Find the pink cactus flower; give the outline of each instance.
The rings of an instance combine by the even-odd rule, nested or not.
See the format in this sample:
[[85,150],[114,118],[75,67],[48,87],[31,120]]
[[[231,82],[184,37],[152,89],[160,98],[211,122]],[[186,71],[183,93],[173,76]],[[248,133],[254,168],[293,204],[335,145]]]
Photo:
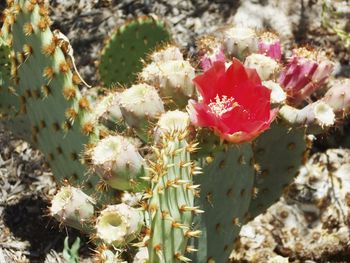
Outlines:
[[270,124],[276,116],[277,110],[270,110],[270,90],[263,86],[259,77],[254,69],[245,68],[239,60],[233,58],[233,62],[227,70],[225,68],[225,63],[221,61],[214,62],[212,67],[207,70],[204,74],[198,76],[193,80],[202,97],[200,102],[192,100],[189,101],[188,109],[192,123],[196,126],[205,127],[209,127],[224,140],[235,143],[243,143],[252,140],[269,128]]
[[280,61],[281,59],[282,53],[281,44],[279,39],[278,36],[270,32],[265,32],[260,36],[258,44],[258,49],[260,54],[263,54],[276,60],[276,61]]
[[293,50],[293,55],[285,69],[280,73],[279,82],[288,95],[288,100],[297,105],[308,97],[320,87],[322,86],[333,71],[334,65],[329,59],[314,51],[310,51],[305,48],[300,48]]

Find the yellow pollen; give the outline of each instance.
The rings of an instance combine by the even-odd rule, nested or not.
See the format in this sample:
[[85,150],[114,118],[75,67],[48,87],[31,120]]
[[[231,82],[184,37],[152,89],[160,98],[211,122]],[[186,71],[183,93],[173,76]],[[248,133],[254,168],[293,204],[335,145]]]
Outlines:
[[317,53],[316,52],[312,50],[308,50],[308,49],[304,47],[299,47],[301,48],[297,48],[293,50],[293,52],[296,56],[301,57],[307,58],[308,59],[315,60],[317,55]]
[[236,100],[232,97],[222,96],[220,99],[219,95],[216,95],[215,100],[216,101],[212,101],[212,99],[208,105],[211,111],[216,115],[220,117],[224,114],[239,106],[239,104],[233,100]]
[[264,41],[265,42],[270,43],[274,43],[279,40],[278,36],[275,34],[271,32],[264,32],[261,36],[261,37]]

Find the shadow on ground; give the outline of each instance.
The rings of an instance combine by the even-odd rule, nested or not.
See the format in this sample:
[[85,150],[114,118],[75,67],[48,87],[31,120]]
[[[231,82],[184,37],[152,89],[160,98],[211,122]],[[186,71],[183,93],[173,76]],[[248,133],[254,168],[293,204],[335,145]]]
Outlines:
[[23,241],[28,241],[30,244],[29,253],[28,257],[31,263],[44,262],[46,254],[52,249],[58,252],[62,251],[65,238],[68,234],[70,243],[73,243],[78,235],[82,240],[82,246],[79,252],[81,256],[88,256],[91,254],[93,247],[91,243],[88,243],[88,239],[80,234],[80,232],[70,228],[61,228],[60,230],[58,223],[52,218],[47,215],[48,202],[38,197],[32,196],[21,199],[20,202],[14,205],[8,206],[4,209],[4,221],[6,225],[11,231],[15,237],[19,238]]

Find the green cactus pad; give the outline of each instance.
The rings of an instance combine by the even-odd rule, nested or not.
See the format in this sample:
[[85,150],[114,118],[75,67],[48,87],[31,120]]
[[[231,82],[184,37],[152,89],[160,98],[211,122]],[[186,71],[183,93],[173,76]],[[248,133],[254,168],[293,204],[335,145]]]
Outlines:
[[[50,20],[47,14],[47,8],[41,2],[35,4],[30,1],[18,0],[8,6],[2,32],[6,39],[12,39],[11,47],[15,55],[14,59],[17,65],[17,70],[11,72],[16,85],[16,91],[20,99],[20,116],[27,115],[30,122],[29,127],[32,140],[44,154],[58,182],[62,182],[65,178],[74,186],[81,186],[86,193],[96,193],[94,188],[99,180],[97,176],[87,176],[87,170],[80,160],[80,154],[85,150],[83,146],[99,136],[99,127],[90,120],[91,110],[88,102],[80,93],[74,82],[74,74],[70,69],[64,49],[59,44],[59,40],[49,28]],[[19,55],[24,57],[24,60],[18,60]]]
[[12,131],[15,137],[26,140],[27,141],[31,141],[30,130],[30,123],[28,118],[26,114],[22,114],[21,116],[18,116],[20,109],[20,97],[16,93],[15,86],[11,78],[11,62],[10,55],[11,49],[6,43],[4,39],[0,37],[0,99],[1,123],[7,128]]
[[254,199],[252,199],[249,209],[249,216],[254,217],[262,213],[280,198],[285,187],[293,180],[302,164],[303,157],[308,147],[305,138],[306,136],[303,129],[291,129],[280,123],[275,123],[271,128],[260,136],[259,136],[254,145],[254,154],[256,163],[259,165],[259,170],[256,175],[254,186],[257,193]]
[[101,79],[107,86],[118,83],[125,85],[129,85],[137,78],[137,73],[141,71],[142,67],[141,59],[144,59],[149,52],[163,43],[170,41],[170,35],[165,26],[164,22],[151,17],[141,17],[129,22],[117,29],[115,33],[110,38],[103,50],[99,67],[99,71]]
[[10,48],[0,36],[0,107],[2,115],[7,115],[9,114],[13,116],[17,114],[19,110],[19,98],[16,94],[15,88],[11,86],[11,71]]
[[215,260],[212,262],[227,262],[230,254],[233,248],[234,240],[238,236],[241,226],[241,222],[243,222],[249,207],[254,179],[254,169],[252,164],[253,152],[250,145],[245,144],[238,147],[234,146],[227,151],[217,153],[211,163],[204,167],[203,174],[195,177],[195,184],[200,184],[200,193],[199,206],[206,212],[195,218],[195,228],[202,230],[201,238],[193,240],[193,245],[198,251],[188,256],[196,263],[211,262],[210,260]]

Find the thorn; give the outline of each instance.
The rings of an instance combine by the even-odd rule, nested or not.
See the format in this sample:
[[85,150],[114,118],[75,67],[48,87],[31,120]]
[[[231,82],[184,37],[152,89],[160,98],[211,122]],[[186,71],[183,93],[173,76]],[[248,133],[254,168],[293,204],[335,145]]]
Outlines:
[[195,143],[191,143],[187,146],[186,150],[190,153],[195,152],[200,148],[196,146],[200,145],[199,144],[199,142]]
[[198,206],[194,207],[186,206],[184,205],[179,209],[181,212],[190,211],[196,214],[204,213],[206,211],[199,209],[199,207]]
[[186,248],[186,252],[190,253],[199,251],[192,246],[187,246]]
[[182,163],[181,161],[180,166],[182,168],[184,168],[192,165],[192,162]]
[[175,228],[188,229],[188,226],[185,225],[177,222],[175,221],[172,222],[172,227]]
[[192,260],[186,257],[180,253],[176,253],[175,256],[178,260],[185,262],[191,262]]
[[177,180],[176,183],[181,184],[186,184],[192,182],[189,180],[179,179],[181,180]]
[[194,190],[198,189],[200,186],[201,185],[187,185],[187,189]]
[[193,231],[187,231],[185,234],[185,236],[191,238],[189,237],[193,237],[198,238],[201,234],[202,232],[199,230],[195,230]]
[[153,177],[147,176],[142,176],[144,177],[140,177],[140,179],[150,182]]

